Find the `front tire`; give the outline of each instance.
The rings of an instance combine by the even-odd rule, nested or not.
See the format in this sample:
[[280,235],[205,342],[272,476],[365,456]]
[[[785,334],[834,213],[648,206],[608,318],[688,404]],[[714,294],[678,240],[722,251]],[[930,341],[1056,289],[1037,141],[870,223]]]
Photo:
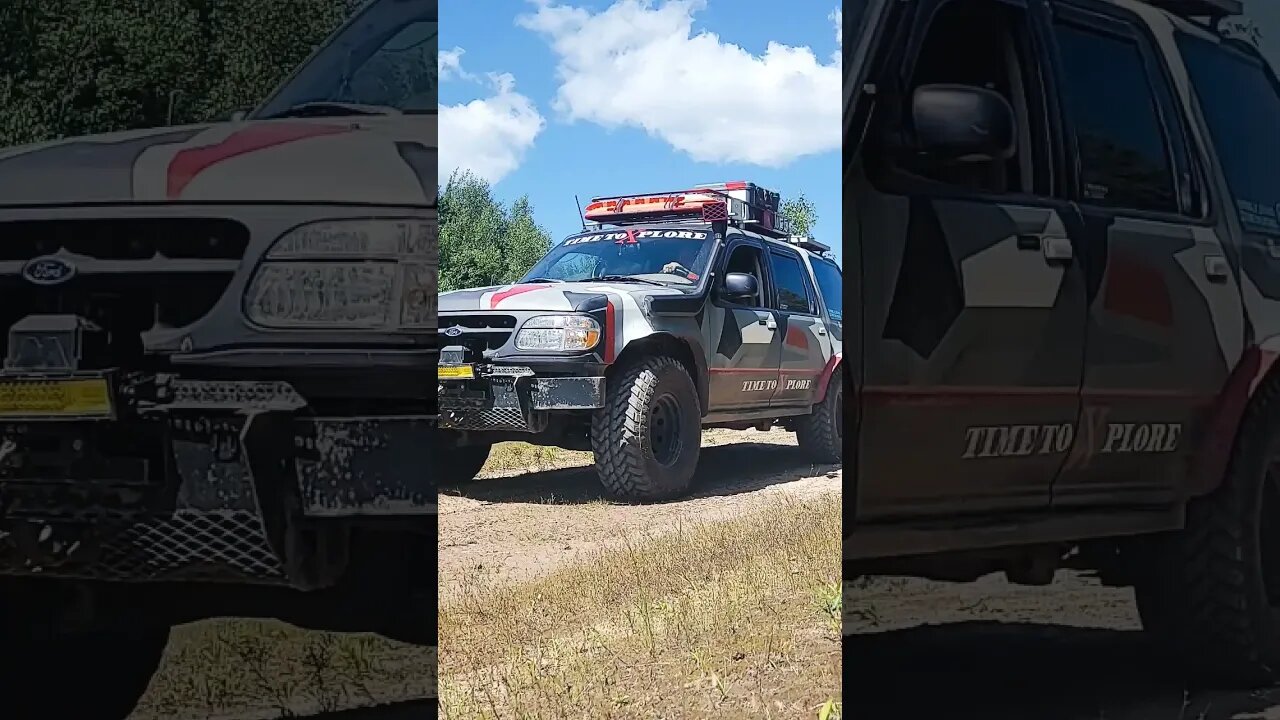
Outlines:
[[842,461],[844,408],[843,401],[842,372],[834,372],[823,401],[814,407],[810,414],[799,419],[796,429],[797,439],[800,449],[816,463],[825,464],[837,464]]
[[1180,532],[1152,539],[1151,552],[1137,583],[1137,599],[1144,626],[1168,652],[1170,657],[1195,682],[1216,686],[1253,688],[1268,685],[1280,676],[1280,464],[1280,386],[1270,385],[1246,414],[1223,485],[1209,496],[1193,500],[1188,508],[1186,528]]
[[28,632],[0,633],[0,692],[6,720],[72,717],[87,720],[123,720],[130,715],[145,692],[162,659],[169,637],[169,628],[149,628],[132,631],[99,631],[71,634],[44,634]]
[[597,472],[605,489],[617,499],[634,502],[650,502],[670,499],[684,495],[690,488],[700,453],[701,435],[701,412],[696,388],[692,379],[680,363],[668,356],[646,358],[623,368],[610,382],[605,407],[593,415],[591,437]]

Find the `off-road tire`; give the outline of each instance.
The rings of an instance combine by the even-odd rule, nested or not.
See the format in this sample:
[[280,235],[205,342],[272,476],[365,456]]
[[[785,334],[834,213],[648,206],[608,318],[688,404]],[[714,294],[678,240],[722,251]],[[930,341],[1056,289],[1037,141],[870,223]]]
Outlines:
[[446,485],[467,483],[474,480],[487,461],[491,452],[492,444],[482,445],[453,445],[442,451],[439,455],[441,462],[439,468],[439,482]]
[[[693,380],[682,365],[671,357],[658,356],[645,358],[624,367],[609,382],[605,407],[595,412],[592,419],[591,438],[597,472],[603,486],[613,497],[630,502],[651,502],[671,499],[685,494],[690,488],[700,452],[701,434],[701,416],[698,395]],[[679,443],[665,465],[656,458],[652,444],[655,410],[659,402],[667,409],[658,414],[678,413],[678,431],[671,435]]]
[[1145,627],[1188,681],[1201,686],[1251,688],[1270,684],[1280,676],[1280,494],[1280,480],[1275,463],[1280,459],[1280,386],[1268,382],[1246,412],[1223,483],[1216,491],[1189,504],[1185,530],[1153,537],[1140,556],[1136,579],[1138,607]]
[[836,464],[842,462],[843,428],[843,414],[842,373],[833,373],[823,401],[815,406],[809,415],[798,418],[796,426],[797,441],[800,449],[816,463],[827,464]]
[[123,720],[130,715],[145,692],[162,659],[169,637],[169,628],[141,628],[130,631],[103,631],[62,635],[21,632],[0,633],[0,704],[5,720],[29,720],[66,717],[87,720]]

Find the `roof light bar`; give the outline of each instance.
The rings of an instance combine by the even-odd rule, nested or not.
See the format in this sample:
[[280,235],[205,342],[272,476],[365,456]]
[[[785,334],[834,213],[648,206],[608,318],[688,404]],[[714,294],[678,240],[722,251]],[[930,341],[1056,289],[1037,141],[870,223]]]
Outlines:
[[725,220],[738,226],[748,226],[751,231],[777,238],[785,238],[791,234],[789,219],[780,214],[780,195],[745,181],[697,185],[693,189],[628,195],[594,197],[583,211],[584,220],[594,223],[616,225],[658,221],[696,218],[707,222]]

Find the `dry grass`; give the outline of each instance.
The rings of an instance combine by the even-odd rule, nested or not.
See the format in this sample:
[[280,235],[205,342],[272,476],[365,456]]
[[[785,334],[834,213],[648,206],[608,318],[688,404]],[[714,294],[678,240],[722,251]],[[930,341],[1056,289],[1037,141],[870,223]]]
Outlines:
[[462,591],[443,604],[440,613],[440,716],[452,720],[575,718],[686,718],[690,717],[839,718],[840,691],[840,499],[833,495],[815,501],[775,500],[762,512],[718,523],[689,526],[655,537],[626,537],[621,546],[543,578],[520,584],[495,584],[482,579],[464,579]]
[[531,472],[538,472],[569,467],[590,466],[593,462],[592,453],[588,452],[566,450],[554,447],[543,447],[520,442],[505,442],[494,445],[489,458],[479,476],[483,478],[492,477],[500,477]]
[[196,717],[274,718],[302,716],[351,708],[435,696],[435,651],[398,643],[373,635],[336,634],[304,631],[278,622],[243,620],[213,620],[175,628],[164,661],[130,720]]

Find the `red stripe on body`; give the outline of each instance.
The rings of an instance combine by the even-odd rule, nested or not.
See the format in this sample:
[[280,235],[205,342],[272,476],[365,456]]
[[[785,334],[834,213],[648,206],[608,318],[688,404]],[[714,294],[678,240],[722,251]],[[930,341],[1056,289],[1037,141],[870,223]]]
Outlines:
[[301,140],[350,132],[351,128],[343,126],[303,123],[271,123],[249,127],[232,134],[217,144],[183,150],[175,154],[168,167],[167,192],[169,199],[177,199],[198,174],[217,164],[229,159],[261,150]]
[[491,296],[490,303],[490,309],[496,309],[501,302],[511,297],[528,292],[546,288],[546,285],[534,284],[523,284],[513,286],[504,291],[496,292]]
[[789,325],[784,340],[784,345],[803,350],[808,350],[809,344],[807,335],[802,328],[793,325]]
[[615,312],[615,307],[612,301],[608,300],[606,305],[605,314],[605,337],[604,360],[605,364],[612,364],[616,356]]

